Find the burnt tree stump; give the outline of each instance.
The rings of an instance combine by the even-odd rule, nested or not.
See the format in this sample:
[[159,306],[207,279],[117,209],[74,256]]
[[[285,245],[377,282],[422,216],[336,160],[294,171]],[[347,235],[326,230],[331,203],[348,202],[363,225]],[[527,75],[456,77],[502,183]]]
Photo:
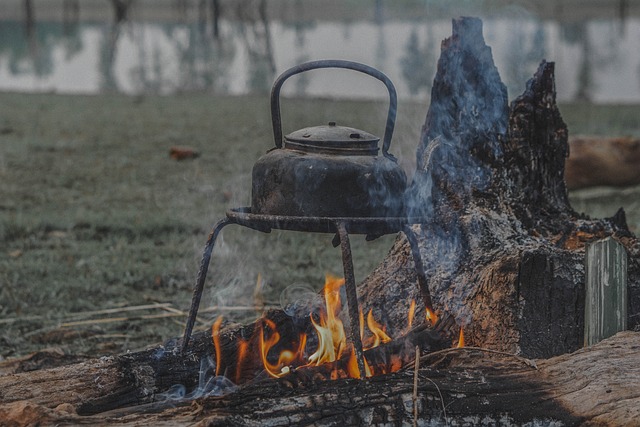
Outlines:
[[[622,209],[611,218],[594,220],[574,212],[569,203],[564,178],[564,164],[569,152],[567,127],[562,119],[555,100],[554,64],[543,61],[521,95],[508,106],[506,89],[493,62],[490,48],[484,44],[480,19],[462,18],[453,21],[453,35],[442,43],[442,52],[433,86],[431,100],[417,153],[417,170],[411,187],[410,208],[433,219],[420,227],[421,252],[436,310],[452,314],[464,329],[468,344],[542,358],[574,351],[583,346],[585,294],[584,250],[588,242],[611,236],[621,242],[629,253],[629,328],[633,329],[640,321],[640,251],[637,239],[628,231]],[[416,281],[407,241],[400,235],[384,262],[361,285],[359,290],[365,309],[385,313],[391,324],[401,326],[406,314],[406,299],[420,300],[411,284]]]

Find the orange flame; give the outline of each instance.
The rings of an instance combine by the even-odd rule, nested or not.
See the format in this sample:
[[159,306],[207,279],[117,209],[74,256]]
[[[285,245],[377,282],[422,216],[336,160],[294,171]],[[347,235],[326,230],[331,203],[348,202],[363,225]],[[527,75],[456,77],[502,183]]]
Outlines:
[[461,348],[465,346],[465,340],[463,328],[461,326],[460,331],[459,338],[457,346],[457,348]]
[[220,331],[220,327],[223,320],[223,316],[219,316],[214,322],[212,326],[212,337],[214,345],[216,356],[216,377],[220,374],[221,361],[222,361],[221,353],[220,336],[219,338]]
[[341,307],[340,292],[340,287],[344,285],[345,280],[327,274],[325,283],[324,292],[326,307],[326,314],[321,313],[317,324],[311,315],[311,321],[318,335],[318,347],[315,353],[309,356],[309,362],[316,366],[326,362],[332,362],[340,358],[346,347],[346,336],[343,324],[337,315]]
[[[295,359],[300,350],[295,351],[289,350],[284,350],[280,352],[277,363],[274,364],[269,361],[267,356],[272,347],[278,343],[280,339],[280,335],[274,326],[276,326],[274,322],[265,318],[260,329],[260,355],[265,369],[270,376],[278,378],[289,372],[286,370],[282,371],[284,367],[290,365]],[[268,339],[265,340],[265,326],[267,326],[272,332]]]
[[412,327],[413,322],[415,314],[416,303],[415,299],[412,299],[409,310],[408,315],[408,325],[407,329],[410,330]]
[[[348,345],[343,323],[339,317],[341,309],[340,289],[345,283],[344,279],[327,275],[324,288],[325,310],[321,310],[317,315],[311,315],[310,320],[316,331],[318,338],[318,345],[314,352],[305,361],[307,337],[304,333],[300,335],[297,343],[280,344],[281,335],[273,321],[267,318],[260,319],[256,331],[259,357],[266,372],[272,377],[279,378],[289,373],[292,367],[313,366],[342,359],[347,361],[344,372],[337,363],[330,378],[338,378],[346,376],[353,378],[371,377],[375,373],[395,372],[402,367],[402,358],[398,355],[391,355],[390,359],[381,366],[372,366],[364,359],[364,376],[359,370],[355,352],[352,345]],[[372,309],[366,315],[366,324],[371,334],[363,346],[366,350],[391,341],[391,337],[386,333],[385,328],[374,319]],[[257,340],[238,340],[238,355],[235,371],[236,382],[240,382],[243,370],[250,353],[251,343]],[[216,375],[220,375],[221,365],[220,327],[222,323],[222,317],[218,317],[211,328],[216,354]],[[409,309],[408,324],[410,328],[414,320],[416,303],[414,299]],[[364,315],[360,310],[360,337],[364,339]],[[432,323],[437,322],[437,316],[430,310],[426,310],[427,319]],[[276,359],[276,347],[279,351]]]
[[425,311],[426,319],[431,325],[435,325],[436,324],[438,320],[438,316],[432,310],[428,308],[426,308]]
[[238,383],[240,382],[240,378],[242,371],[242,366],[247,354],[248,346],[248,342],[240,338],[238,340],[238,358],[236,367],[235,382]]
[[[349,359],[347,365],[347,373],[350,378],[354,378],[358,379],[362,378],[357,362],[355,351],[351,348]],[[364,366],[365,370],[365,377],[372,377],[373,373],[365,357],[363,357]]]
[[366,349],[376,347],[380,345],[380,343],[385,343],[391,341],[391,339],[386,333],[380,324],[375,321],[372,314],[372,310],[370,310],[367,316],[367,325],[369,329],[373,335],[373,342],[368,345]]

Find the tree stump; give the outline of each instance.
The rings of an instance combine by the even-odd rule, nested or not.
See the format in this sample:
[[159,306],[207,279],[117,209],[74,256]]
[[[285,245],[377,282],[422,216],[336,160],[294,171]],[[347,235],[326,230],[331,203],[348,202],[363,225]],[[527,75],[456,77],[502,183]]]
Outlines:
[[[472,17],[453,20],[453,35],[444,41],[417,156],[417,170],[411,187],[410,205],[414,212],[429,216],[432,220],[419,228],[421,252],[436,310],[453,315],[464,330],[468,344],[542,358],[578,350],[583,343],[585,291],[584,249],[587,242],[610,236],[620,241],[633,259],[629,264],[629,328],[634,328],[640,320],[640,275],[638,240],[628,231],[622,209],[610,219],[593,220],[575,213],[569,203],[564,178],[565,159],[568,154],[568,131],[555,102],[554,64],[543,61],[521,95],[508,106],[506,89],[493,62],[490,49],[483,41],[481,21]],[[401,235],[380,267],[361,284],[359,291],[365,308],[387,316],[389,324],[400,327],[406,315],[407,299],[419,299],[412,284],[416,281],[408,245]]]

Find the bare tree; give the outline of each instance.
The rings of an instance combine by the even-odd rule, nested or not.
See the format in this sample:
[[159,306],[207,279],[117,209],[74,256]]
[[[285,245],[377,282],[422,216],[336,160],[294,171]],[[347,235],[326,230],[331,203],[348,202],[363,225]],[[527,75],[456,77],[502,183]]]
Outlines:
[[114,12],[114,19],[116,23],[122,22],[128,19],[128,14],[129,8],[134,2],[134,0],[111,0]]
[[24,4],[25,18],[25,31],[28,39],[32,39],[34,34],[35,15],[34,13],[33,2],[30,0],[25,0]]

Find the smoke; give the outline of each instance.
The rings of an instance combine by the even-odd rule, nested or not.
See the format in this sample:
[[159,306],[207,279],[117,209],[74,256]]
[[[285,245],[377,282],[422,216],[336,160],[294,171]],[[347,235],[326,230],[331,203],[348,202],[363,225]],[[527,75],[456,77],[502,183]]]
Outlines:
[[309,313],[310,313],[322,306],[323,302],[322,296],[309,285],[297,283],[287,286],[280,294],[280,298],[279,299],[281,307],[286,314],[293,318],[308,317]]
[[503,155],[502,142],[507,131],[508,119],[508,100],[506,87],[501,80],[493,59],[491,49],[485,44],[482,32],[482,22],[476,18],[461,18],[453,21],[453,35],[442,42],[442,51],[432,89],[431,100],[417,154],[417,169],[406,198],[407,211],[410,216],[425,216],[431,218],[438,213],[438,205],[451,204],[453,198],[464,204],[473,191],[484,191],[491,183],[493,172],[491,165]]
[[167,401],[190,400],[210,396],[221,396],[235,391],[237,387],[232,381],[225,377],[215,375],[216,365],[211,356],[201,359],[199,373],[198,386],[189,393],[187,393],[187,388],[181,384],[172,385],[166,392],[158,394],[157,401]]
[[368,194],[368,202],[375,212],[375,216],[384,217],[398,217],[403,215],[405,211],[404,206],[404,192],[406,188],[407,179],[405,174],[401,167],[397,164],[395,159],[392,160],[386,157],[380,157],[373,163],[372,172],[363,177],[364,182],[361,186],[365,189]]
[[423,218],[421,250],[432,294],[438,298],[436,302],[443,310],[456,313],[458,323],[463,324],[470,322],[471,314],[465,303],[473,287],[458,282],[461,270],[468,268],[463,264],[476,238],[471,233],[482,232],[468,215],[471,205],[486,203],[488,209],[500,209],[491,204],[491,198],[477,197],[501,187],[500,179],[505,172],[502,168],[503,146],[507,134],[509,112],[507,90],[495,65],[490,47],[485,44],[482,29],[482,21],[476,18],[460,18],[453,20],[452,36],[442,42],[442,49],[431,93],[431,104],[427,113],[417,153],[417,169],[407,193],[405,202],[408,216]]

